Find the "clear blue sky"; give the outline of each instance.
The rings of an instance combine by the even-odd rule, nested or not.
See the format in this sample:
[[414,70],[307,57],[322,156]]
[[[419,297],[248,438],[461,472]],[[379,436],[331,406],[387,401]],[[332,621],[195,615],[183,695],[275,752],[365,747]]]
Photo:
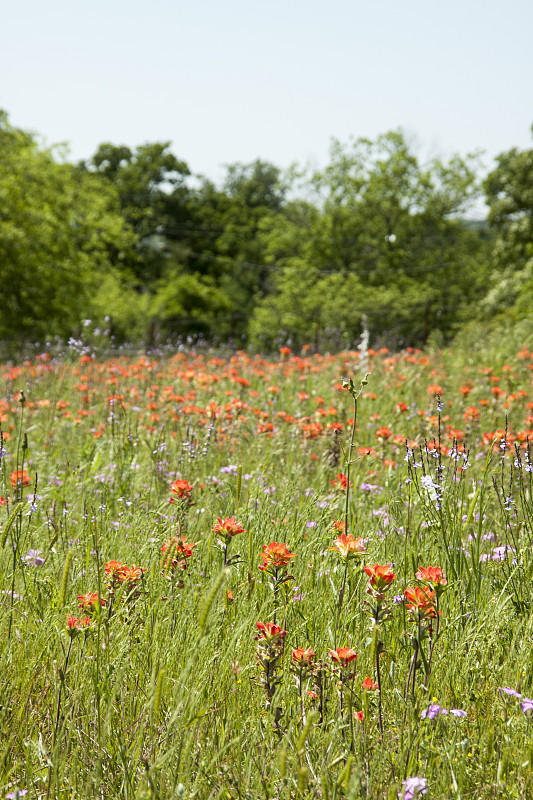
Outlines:
[[371,136],[399,127],[415,138],[421,155],[484,150],[488,167],[496,154],[513,147],[533,148],[533,0],[364,0],[149,0],[12,0],[3,5],[0,27],[0,106],[9,113],[11,124],[40,133],[47,143],[68,142],[74,160],[89,157],[103,140],[135,146],[146,141],[171,140],[175,154],[186,161],[194,172],[219,180],[224,163],[262,158],[284,167],[295,161],[325,164],[331,137]]

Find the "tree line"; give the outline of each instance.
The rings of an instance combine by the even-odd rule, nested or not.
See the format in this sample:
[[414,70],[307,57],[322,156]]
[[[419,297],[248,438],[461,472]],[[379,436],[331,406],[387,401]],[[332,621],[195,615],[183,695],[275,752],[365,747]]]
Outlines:
[[[175,157],[166,141],[131,148],[104,142],[87,162],[71,163],[58,150],[42,148],[34,135],[11,126],[6,113],[0,111],[0,274],[2,291],[1,342],[32,343],[78,336],[85,319],[108,328],[115,341],[147,346],[190,337],[269,350],[288,343],[297,348],[306,343],[316,350],[353,346],[367,325],[373,341],[394,346],[423,344],[434,330],[447,340],[472,319],[527,316],[533,300],[533,151],[510,150],[497,157],[495,169],[482,181],[476,156],[420,161],[401,131],[391,131],[371,140],[332,141],[327,167],[318,170],[296,165],[284,171],[267,161],[228,165],[221,186],[193,174],[187,163]],[[472,221],[469,211],[484,198],[488,209],[486,220]]]

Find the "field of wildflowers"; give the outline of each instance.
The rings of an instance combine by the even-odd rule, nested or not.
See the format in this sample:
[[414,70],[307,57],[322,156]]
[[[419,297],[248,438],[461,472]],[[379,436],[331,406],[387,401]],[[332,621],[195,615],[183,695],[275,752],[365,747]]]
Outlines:
[[21,365],[1,366],[0,509],[1,749],[0,798],[240,798],[520,798],[533,797],[532,544],[533,353],[524,347],[503,356],[470,352],[372,351],[323,356],[282,348],[278,358],[196,353],[163,356],[57,359],[46,353]]

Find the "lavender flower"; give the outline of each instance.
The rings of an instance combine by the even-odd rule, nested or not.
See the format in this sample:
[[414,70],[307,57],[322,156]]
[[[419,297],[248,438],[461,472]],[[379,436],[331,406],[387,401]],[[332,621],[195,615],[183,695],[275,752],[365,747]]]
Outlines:
[[421,714],[421,719],[434,719],[440,715],[447,715],[448,711],[444,708],[437,704],[431,704],[428,709],[424,709]]
[[450,714],[458,718],[463,718],[467,717],[467,712],[461,709],[450,709]]
[[44,563],[44,558],[38,550],[30,549],[26,555],[22,557],[23,561],[30,566],[37,567],[41,567]]
[[531,716],[533,713],[533,699],[523,697],[521,703],[520,701],[520,706],[523,712],[527,716]]
[[427,791],[427,779],[420,777],[410,777],[402,782],[402,788],[398,794],[399,800],[412,800],[418,796],[426,795]]
[[515,690],[511,688],[507,687],[499,687],[498,691],[502,697],[505,695],[513,696],[519,698],[523,696],[520,694]]
[[374,492],[380,495],[383,491],[383,487],[379,486],[380,485],[375,485],[364,482],[360,484],[360,488],[365,491]]

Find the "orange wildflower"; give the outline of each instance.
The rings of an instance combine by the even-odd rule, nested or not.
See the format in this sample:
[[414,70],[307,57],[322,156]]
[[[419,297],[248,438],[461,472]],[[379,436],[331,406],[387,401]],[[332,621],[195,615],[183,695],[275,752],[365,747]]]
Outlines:
[[85,612],[90,614],[94,612],[97,606],[104,607],[107,602],[105,598],[99,597],[98,593],[88,593],[88,594],[77,596],[79,608]]
[[179,566],[183,569],[186,569],[186,559],[192,557],[193,553],[193,549],[197,543],[188,543],[185,536],[181,536],[181,540],[175,537],[162,545],[162,551],[163,555],[168,554],[164,564],[166,568]]
[[16,470],[10,474],[10,480],[12,488],[29,485],[30,481],[28,474],[26,470]]
[[263,545],[265,551],[259,554],[259,556],[264,561],[259,567],[260,570],[265,571],[271,568],[277,568],[286,566],[292,558],[296,557],[296,554],[290,552],[287,547],[287,543],[280,544],[276,542],[273,542],[268,545]]
[[68,614],[67,623],[67,632],[70,637],[73,638],[78,635],[81,630],[88,628],[91,624],[91,620],[88,616],[81,620],[74,617]]
[[300,647],[296,649],[292,649],[292,657],[293,661],[301,666],[310,666],[312,662],[315,655],[314,651],[310,648],[305,649]]
[[407,601],[407,608],[411,613],[411,619],[414,621],[425,619],[433,619],[437,617],[434,601],[435,592],[430,590],[418,587],[408,587],[403,591]]
[[378,684],[373,682],[371,678],[370,677],[366,677],[364,681],[362,683],[362,688],[367,691],[376,690],[378,689]]
[[338,648],[334,651],[333,649],[329,651],[329,655],[333,661],[339,664],[343,667],[347,666],[347,664],[354,660],[358,657],[354,650],[348,647]]
[[[177,496],[177,498],[190,501],[190,496],[193,489],[193,485],[187,480],[177,480],[172,482],[170,486],[170,491]],[[173,496],[169,502],[175,502],[175,498]]]
[[445,575],[440,567],[430,567],[426,568],[419,568],[416,574],[416,578],[420,581],[431,586],[436,589],[438,594],[447,584],[447,580]]
[[391,565],[368,565],[364,566],[364,570],[369,577],[368,587],[367,592],[368,592],[374,589],[380,593],[389,588],[392,582],[396,577],[392,570]]
[[363,538],[361,537],[354,539],[353,535],[340,534],[337,538],[334,546],[328,548],[328,550],[332,550],[338,552],[342,559],[347,559],[352,558],[364,554],[366,551]]
[[141,579],[142,575],[146,570],[146,568],[143,568],[133,565],[130,567],[124,566],[121,574],[118,578],[120,582],[128,581],[131,583],[137,583]]
[[286,635],[287,631],[282,629],[282,628],[274,623],[269,622],[265,623],[257,621],[256,626],[259,632],[257,639],[263,639],[269,641],[279,639],[283,639]]
[[130,567],[115,560],[105,563],[105,573],[111,578],[112,582],[117,581],[120,583],[127,581],[134,583],[138,582],[147,568],[141,568],[134,565]]
[[217,523],[214,524],[213,528],[213,532],[221,535],[226,540],[238,534],[246,532],[241,523],[237,522],[235,516],[231,517],[226,517],[223,521],[221,518],[217,518]]
[[[339,472],[336,478],[332,480],[330,480],[330,484],[336,489],[340,489],[341,491],[346,492],[348,485],[348,479],[346,475],[341,472]],[[350,481],[350,486],[352,485]]]
[[119,579],[119,577],[122,573],[124,566],[121,562],[113,560],[105,563],[105,572],[112,580]]

